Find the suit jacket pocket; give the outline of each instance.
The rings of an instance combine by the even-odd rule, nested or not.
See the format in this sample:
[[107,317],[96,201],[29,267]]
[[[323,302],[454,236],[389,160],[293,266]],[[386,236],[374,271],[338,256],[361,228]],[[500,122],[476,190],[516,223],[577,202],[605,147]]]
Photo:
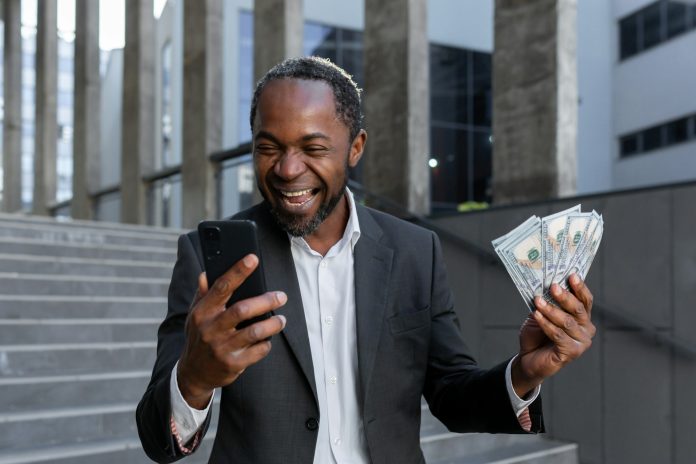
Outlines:
[[391,333],[394,335],[410,331],[427,325],[430,320],[431,314],[430,316],[429,306],[424,307],[426,308],[411,312],[399,313],[393,316],[388,319]]

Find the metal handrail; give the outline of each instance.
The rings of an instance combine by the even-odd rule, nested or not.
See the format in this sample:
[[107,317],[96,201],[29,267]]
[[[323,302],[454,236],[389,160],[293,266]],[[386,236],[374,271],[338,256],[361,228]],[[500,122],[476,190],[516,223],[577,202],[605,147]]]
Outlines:
[[[440,237],[446,239],[461,248],[468,251],[482,259],[484,263],[488,264],[502,271],[504,268],[494,252],[484,249],[478,244],[440,226],[424,217],[409,211],[397,202],[368,190],[362,185],[349,179],[348,184],[350,189],[369,201],[374,202],[374,206],[380,209],[386,208],[392,211],[396,211],[403,218],[436,232]],[[642,335],[656,343],[672,347],[676,352],[691,358],[696,358],[696,345],[686,340],[662,332],[652,324],[633,315],[624,310],[606,304],[595,299],[593,307],[614,321],[624,324],[638,330]]]

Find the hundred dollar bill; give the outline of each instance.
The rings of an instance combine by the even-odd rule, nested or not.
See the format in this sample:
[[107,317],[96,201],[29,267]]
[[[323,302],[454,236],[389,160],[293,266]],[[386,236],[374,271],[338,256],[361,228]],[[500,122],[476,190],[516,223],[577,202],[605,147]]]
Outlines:
[[543,281],[542,251],[541,230],[539,226],[527,229],[524,233],[517,236],[505,243],[503,250],[505,257],[512,265],[517,274],[522,276],[527,288],[527,294],[531,294],[531,298],[528,302],[530,307],[533,307],[533,298],[536,296],[542,296],[544,292]]
[[569,215],[564,230],[559,254],[555,268],[554,275],[549,283],[549,288],[552,283],[558,283],[569,267],[573,264],[576,253],[584,244],[583,238],[587,233],[592,220],[592,213],[574,213]]
[[574,256],[569,260],[563,272],[554,276],[554,282],[558,283],[563,289],[568,289],[568,279],[572,273],[580,273],[581,266],[585,266],[591,259],[592,249],[592,240],[596,239],[595,232],[597,231],[601,238],[602,224],[602,220],[599,214],[594,211],[588,215],[590,219],[581,238],[579,238],[577,248]]
[[575,206],[541,219],[542,237],[542,260],[544,272],[543,275],[543,287],[548,288],[551,284],[553,276],[555,275],[556,267],[564,235],[568,216],[572,213],[579,213],[581,208],[579,204]]
[[596,219],[597,223],[590,234],[588,234],[588,239],[582,254],[579,258],[566,273],[565,280],[562,284],[567,284],[567,279],[572,273],[576,273],[584,280],[597,252],[603,233],[603,217],[598,215]]
[[533,305],[532,306],[533,295],[524,281],[524,276],[520,274],[506,254],[507,244],[513,242],[518,237],[523,235],[534,229],[538,229],[540,225],[540,219],[536,216],[532,216],[523,223],[508,233],[492,241],[493,248],[498,255],[513,281],[518,291],[522,297],[529,310],[532,311]]
[[512,279],[529,310],[534,310],[534,297],[540,296],[553,303],[553,299],[548,292],[552,283],[557,283],[568,290],[568,278],[573,273],[579,274],[581,278],[585,279],[599,246],[603,232],[603,218],[595,210],[591,213],[582,213],[579,206],[542,218],[533,216],[508,233],[492,241],[495,250]]

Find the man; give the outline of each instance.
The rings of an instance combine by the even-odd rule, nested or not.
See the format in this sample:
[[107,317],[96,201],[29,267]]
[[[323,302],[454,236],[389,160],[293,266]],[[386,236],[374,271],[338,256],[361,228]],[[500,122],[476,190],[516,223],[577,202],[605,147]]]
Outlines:
[[[348,168],[358,165],[368,136],[361,126],[359,89],[344,71],[327,61],[315,58],[290,59],[274,67],[257,85],[251,108],[254,162],[258,186],[266,201],[235,217],[254,220],[259,227],[260,257],[248,255],[208,289],[197,234],[182,235],[169,293],[169,312],[159,331],[158,355],[149,386],[137,409],[138,430],[147,455],[159,462],[171,462],[195,450],[208,427],[214,389],[221,388],[220,415],[210,463],[422,463],[424,458],[419,446],[420,400],[423,395],[433,413],[451,430],[516,433],[543,431],[538,389],[541,382],[588,348],[595,331],[590,318],[592,295],[576,275],[571,278],[572,293],[555,286],[551,289],[559,307],[536,301],[537,310],[521,329],[519,355],[489,370],[479,369],[467,350],[457,326],[451,293],[447,285],[439,242],[432,232],[356,204],[346,186]],[[236,303],[225,311],[224,303],[258,264],[263,259],[266,282],[274,291]],[[276,316],[236,331],[239,322],[275,310]]]

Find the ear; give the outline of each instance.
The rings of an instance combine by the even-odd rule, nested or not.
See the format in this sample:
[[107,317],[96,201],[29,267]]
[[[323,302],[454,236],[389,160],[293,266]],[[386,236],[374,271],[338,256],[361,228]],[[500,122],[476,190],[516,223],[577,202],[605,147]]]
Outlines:
[[360,131],[353,140],[351,144],[350,152],[348,161],[349,167],[354,168],[358,163],[362,156],[367,138],[367,134],[365,130],[361,129]]

